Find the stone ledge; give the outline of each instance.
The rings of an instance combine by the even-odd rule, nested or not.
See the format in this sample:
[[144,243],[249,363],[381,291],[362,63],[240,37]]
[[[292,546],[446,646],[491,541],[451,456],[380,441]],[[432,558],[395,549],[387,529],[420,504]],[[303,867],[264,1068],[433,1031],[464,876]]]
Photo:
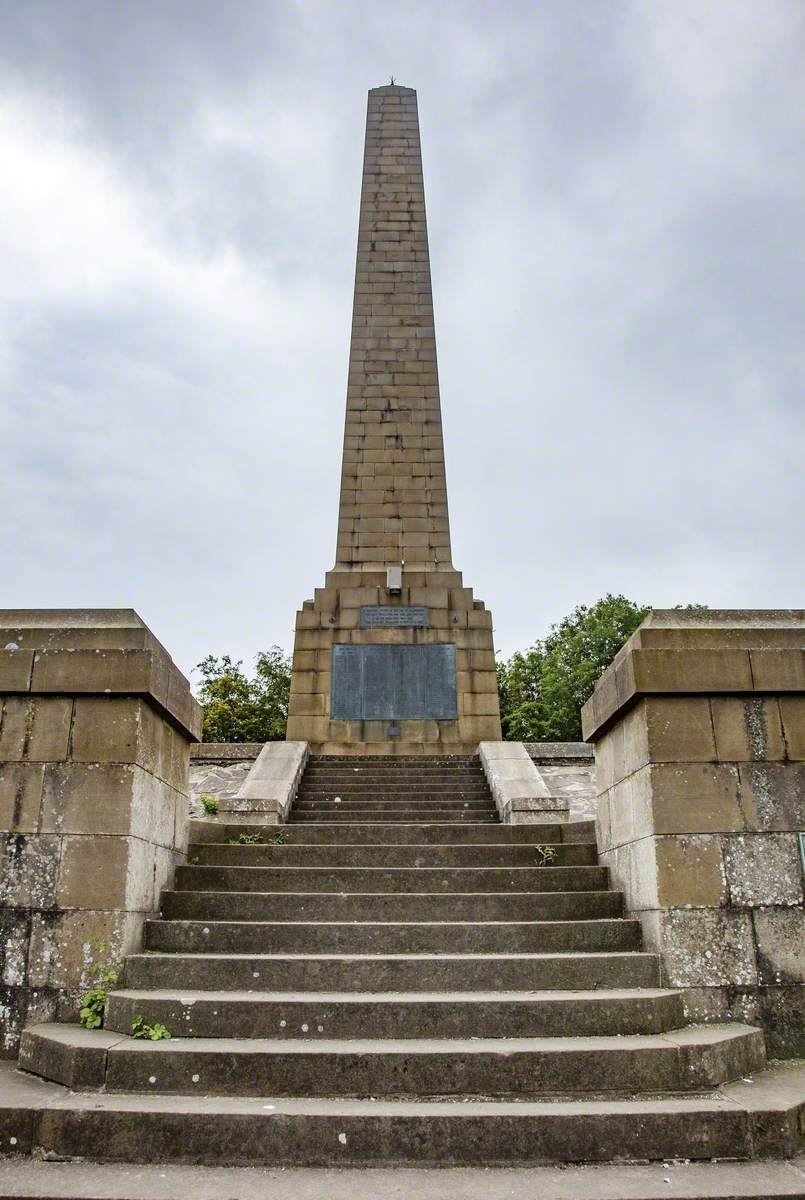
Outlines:
[[256,743],[222,743],[218,742],[208,743],[194,743],[190,749],[190,762],[207,760],[218,761],[246,761],[256,759],[267,743],[262,742]]
[[553,760],[576,759],[594,761],[594,751],[592,746],[586,742],[529,742],[523,744],[532,760]]
[[793,693],[805,692],[805,610],[714,610],[699,615],[677,610],[655,610],[628,640],[598,682],[592,697],[582,708],[582,729],[587,741],[596,741],[636,700],[649,695]]
[[479,756],[502,821],[507,824],[557,822],[567,820],[569,809],[568,801],[561,797],[551,796],[548,788],[523,743],[502,741],[498,742],[480,741]]
[[225,820],[244,819],[257,814],[268,824],[284,823],[296,795],[309,755],[309,743],[299,741],[267,742],[261,750],[246,779],[234,797],[222,797],[219,807],[219,816]]
[[133,610],[15,610],[0,610],[0,690],[6,694],[130,696],[143,697],[192,742],[201,736],[202,710],[190,691],[190,684],[166,651]]

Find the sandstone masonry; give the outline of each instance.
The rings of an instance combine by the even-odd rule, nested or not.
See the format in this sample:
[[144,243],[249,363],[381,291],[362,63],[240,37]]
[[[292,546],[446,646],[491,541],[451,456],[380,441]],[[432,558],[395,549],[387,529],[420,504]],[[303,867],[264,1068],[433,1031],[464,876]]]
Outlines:
[[[491,616],[452,566],[441,415],[416,93],[410,88],[387,86],[369,91],[335,568],[297,615],[287,738],[309,742],[314,753],[460,753],[501,737]],[[334,656],[341,654],[348,686],[368,697],[362,710],[359,696],[346,717],[333,705]],[[401,647],[400,652],[371,653],[343,647]],[[424,697],[418,710],[409,701],[418,686]],[[387,694],[398,685],[409,707]],[[399,578],[389,577],[388,568],[399,569]],[[375,671],[377,686],[365,676]]]

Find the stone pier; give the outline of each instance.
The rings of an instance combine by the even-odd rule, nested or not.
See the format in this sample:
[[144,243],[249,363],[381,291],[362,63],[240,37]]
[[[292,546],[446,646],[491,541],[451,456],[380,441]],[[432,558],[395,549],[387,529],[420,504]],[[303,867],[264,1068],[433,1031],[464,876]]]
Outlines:
[[582,713],[585,738],[594,742],[598,783],[598,835],[602,863],[609,867],[614,885],[624,891],[627,909],[641,919],[647,946],[661,952],[666,985],[682,989],[689,1019],[709,1021],[744,1020],[763,1024],[771,1057],[805,1055],[805,914],[803,910],[803,831],[805,827],[805,611],[712,611],[696,614],[674,610],[653,612],[615,658]]
[[491,616],[452,565],[438,374],[416,92],[396,85],[369,91],[348,380],[336,564],[297,615],[287,738],[309,743],[313,753],[433,754],[474,752],[481,741],[501,739]]
[[189,744],[200,737],[201,713],[187,681],[133,610],[0,610],[0,832],[3,838],[0,890],[2,984],[0,1010],[4,1054],[14,1053],[23,1024],[30,1021],[75,1018],[81,997],[103,965],[119,968],[126,954],[140,946],[144,918],[157,912],[161,890],[170,883],[175,865],[183,860],[187,849]]

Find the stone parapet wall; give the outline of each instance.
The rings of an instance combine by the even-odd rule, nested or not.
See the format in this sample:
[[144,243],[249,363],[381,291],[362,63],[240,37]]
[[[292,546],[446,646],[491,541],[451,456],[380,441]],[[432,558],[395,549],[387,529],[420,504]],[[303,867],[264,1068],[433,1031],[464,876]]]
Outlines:
[[187,682],[137,615],[130,610],[96,611],[0,610],[0,832],[3,836],[0,893],[2,932],[2,987],[0,1009],[4,1053],[13,1053],[25,1020],[75,1017],[80,996],[92,983],[99,965],[118,966],[127,952],[139,945],[143,919],[158,908],[159,896],[187,846],[189,742],[200,734],[201,714]]
[[531,742],[523,745],[537,767],[550,794],[567,802],[571,820],[594,820],[597,809],[597,794],[593,746],[583,742]]
[[597,821],[602,860],[625,895],[628,910],[640,916],[647,944],[661,952],[667,984],[683,988],[689,1018],[707,1020],[741,1019],[762,1023],[772,1056],[805,1054],[805,921],[800,833],[805,829],[805,614],[797,612],[713,612],[697,615],[654,612],[615,658],[583,712],[585,736],[594,742],[599,791]]

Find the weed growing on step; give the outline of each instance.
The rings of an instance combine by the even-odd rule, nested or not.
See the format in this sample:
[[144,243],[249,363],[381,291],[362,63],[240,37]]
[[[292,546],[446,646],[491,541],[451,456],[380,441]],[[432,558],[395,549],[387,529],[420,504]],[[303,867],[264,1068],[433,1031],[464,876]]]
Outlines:
[[251,845],[262,844],[262,839],[260,833],[251,834],[243,832],[236,837],[228,839],[226,844],[233,845]]
[[[99,964],[96,968],[96,975],[95,986],[87,992],[83,998],[79,1018],[81,1025],[88,1029],[102,1028],[104,1019],[105,1009],[109,992],[118,980],[118,972],[107,964]],[[105,949],[104,944],[98,944],[95,948],[98,953],[103,953]]]
[[192,855],[187,857],[187,861],[188,865],[194,865],[192,866],[198,865],[200,860],[198,855]]
[[555,847],[547,846],[536,846],[535,850],[539,859],[539,865],[545,866],[554,861],[557,854]]
[[134,1039],[158,1041],[161,1040],[169,1040],[172,1035],[165,1025],[159,1022],[156,1022],[152,1024],[146,1023],[142,1016],[136,1016],[133,1020],[131,1028],[131,1035]]
[[280,829],[268,839],[268,844],[277,845],[281,845],[287,843],[288,832],[284,829]]
[[219,801],[217,797],[206,794],[198,796],[205,815],[217,815],[219,811]]

